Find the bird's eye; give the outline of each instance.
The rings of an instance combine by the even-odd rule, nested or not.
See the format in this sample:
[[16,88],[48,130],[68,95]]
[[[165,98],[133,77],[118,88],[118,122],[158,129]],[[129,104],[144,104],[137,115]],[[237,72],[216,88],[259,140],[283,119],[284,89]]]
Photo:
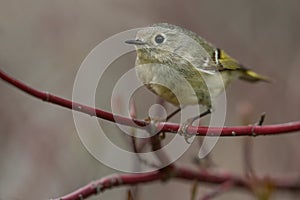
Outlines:
[[155,42],[158,44],[160,44],[164,42],[165,38],[165,37],[160,34],[159,34],[155,36]]

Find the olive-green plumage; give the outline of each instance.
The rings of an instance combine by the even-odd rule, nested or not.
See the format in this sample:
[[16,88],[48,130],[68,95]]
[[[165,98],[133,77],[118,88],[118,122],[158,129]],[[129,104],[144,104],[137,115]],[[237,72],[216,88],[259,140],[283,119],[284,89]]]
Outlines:
[[135,44],[137,50],[136,69],[139,79],[152,91],[167,101],[177,106],[181,106],[193,104],[200,104],[205,105],[210,109],[212,100],[221,93],[232,80],[239,78],[252,82],[261,81],[267,81],[269,79],[245,68],[222,50],[217,48],[193,32],[177,26],[165,23],[159,23],[152,26],[141,29],[137,34],[136,39],[127,41],[130,44]]

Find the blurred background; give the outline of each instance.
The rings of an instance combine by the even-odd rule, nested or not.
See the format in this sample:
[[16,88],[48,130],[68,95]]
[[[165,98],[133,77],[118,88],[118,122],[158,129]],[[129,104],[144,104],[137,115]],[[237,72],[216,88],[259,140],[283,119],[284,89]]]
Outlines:
[[[273,79],[273,84],[260,83],[253,85],[238,80],[227,89],[227,109],[226,126],[257,122],[262,111],[267,113],[265,124],[288,122],[300,119],[300,92],[299,88],[300,60],[300,2],[296,0],[266,0],[262,1],[236,0],[219,1],[215,0],[177,0],[153,1],[115,0],[87,1],[70,0],[64,1],[54,0],[50,1],[18,0],[2,1],[0,3],[0,66],[2,70],[38,89],[71,99],[74,79],[82,61],[97,44],[114,34],[133,28],[141,27],[160,22],[166,22],[182,26],[196,32],[240,61],[250,68]],[[72,111],[32,98],[0,80],[0,200],[49,199],[66,194],[94,180],[117,171],[102,165],[88,153],[80,141],[74,125]],[[277,177],[287,176],[294,177],[299,176],[300,162],[300,147],[298,143],[300,135],[296,133],[282,136],[247,138],[221,138],[210,155],[218,169],[242,175],[244,171],[243,149],[245,140],[251,140],[253,144],[253,165],[257,175]],[[139,199],[190,199],[192,183],[173,181],[166,183],[153,183],[140,187]],[[115,62],[105,77],[97,92],[99,107],[110,111],[110,91],[117,74],[133,67],[135,54],[133,53]],[[147,108],[140,105],[151,105],[155,100],[154,95],[147,92],[150,98],[137,94],[137,105],[140,119],[147,116]],[[89,199],[126,199],[126,188],[117,188]],[[216,199],[255,199],[244,191],[233,190]],[[195,144],[178,162],[192,163],[192,159],[197,153],[199,148]],[[275,192],[271,199],[299,199],[299,193]],[[198,197],[213,188],[200,183]],[[102,124],[108,124],[112,129],[114,125],[100,120]],[[127,108],[120,106],[120,114]]]

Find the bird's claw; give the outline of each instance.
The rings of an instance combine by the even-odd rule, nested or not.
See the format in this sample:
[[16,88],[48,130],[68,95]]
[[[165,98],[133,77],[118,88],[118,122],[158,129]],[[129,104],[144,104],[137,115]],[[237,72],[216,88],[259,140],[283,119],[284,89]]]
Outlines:
[[194,137],[192,135],[187,133],[187,130],[189,126],[191,126],[194,121],[195,121],[194,118],[191,118],[186,121],[179,127],[178,132],[181,136],[184,136],[185,141],[189,144],[191,144],[191,141],[188,140],[192,137]]

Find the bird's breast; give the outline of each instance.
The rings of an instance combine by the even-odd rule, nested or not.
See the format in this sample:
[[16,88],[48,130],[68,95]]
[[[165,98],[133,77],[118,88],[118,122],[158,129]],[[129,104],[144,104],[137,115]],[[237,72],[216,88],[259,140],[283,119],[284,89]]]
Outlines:
[[199,104],[205,105],[209,107],[211,106],[211,98],[214,98],[220,94],[224,90],[226,86],[229,81],[227,72],[222,72],[218,75],[206,74],[195,69],[189,66],[182,67],[153,63],[141,64],[137,61],[135,69],[138,77],[150,90],[167,101],[177,106],[182,105],[182,106],[186,105]]

